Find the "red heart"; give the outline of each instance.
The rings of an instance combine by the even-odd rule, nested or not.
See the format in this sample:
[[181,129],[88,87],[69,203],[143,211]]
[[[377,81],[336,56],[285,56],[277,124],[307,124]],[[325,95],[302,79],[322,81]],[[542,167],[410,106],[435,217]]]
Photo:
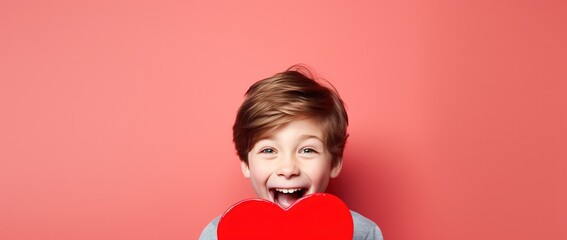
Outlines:
[[283,209],[274,203],[263,199],[253,199],[240,202],[228,209],[223,215],[220,220],[217,231],[218,240],[225,240],[248,239],[252,240],[261,239],[284,239],[288,240],[307,239],[332,239],[351,240],[353,235],[353,221],[348,206],[337,197],[330,194],[319,193],[306,196],[300,199],[287,209]]

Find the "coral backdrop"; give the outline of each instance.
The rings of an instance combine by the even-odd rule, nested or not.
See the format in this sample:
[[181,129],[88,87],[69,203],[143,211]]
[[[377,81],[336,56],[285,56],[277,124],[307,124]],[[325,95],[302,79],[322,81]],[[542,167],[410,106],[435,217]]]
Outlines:
[[439,1],[181,1],[89,0],[15,1],[3,0],[0,5],[0,240],[49,239],[196,239],[205,225],[236,201],[255,196],[248,182],[242,177],[231,139],[231,128],[237,107],[250,84],[299,62],[307,64],[338,88],[348,107],[351,122],[343,172],[329,189],[354,209],[379,223],[387,240],[444,239],[567,239],[567,46],[566,1]]

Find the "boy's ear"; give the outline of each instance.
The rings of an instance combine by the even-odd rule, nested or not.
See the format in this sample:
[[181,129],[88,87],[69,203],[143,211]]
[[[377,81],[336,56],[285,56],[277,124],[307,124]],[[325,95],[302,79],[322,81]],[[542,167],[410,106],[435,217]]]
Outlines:
[[241,165],[241,169],[244,177],[246,178],[250,178],[250,171],[248,163],[244,161],[242,161],[240,163]]
[[332,167],[330,177],[332,178],[337,178],[342,168],[342,158],[338,158],[335,163],[334,163]]

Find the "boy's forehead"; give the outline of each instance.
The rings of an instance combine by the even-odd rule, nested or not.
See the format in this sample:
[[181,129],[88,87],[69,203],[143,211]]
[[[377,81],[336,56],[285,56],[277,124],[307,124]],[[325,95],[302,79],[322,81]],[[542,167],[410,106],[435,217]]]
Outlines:
[[[303,134],[298,136],[297,136],[296,140],[302,141],[311,139],[321,141],[319,142],[323,142],[323,140],[320,136],[311,134]],[[280,140],[277,136],[273,135],[270,135],[263,138],[259,138],[256,142],[256,143],[262,141],[276,141]]]
[[300,119],[296,119],[286,123],[264,131],[260,133],[257,137],[254,142],[258,142],[262,140],[277,140],[278,136],[284,134],[284,133],[291,134],[301,140],[309,139],[314,138],[323,142],[324,141],[325,131],[321,122],[311,118],[304,118]]

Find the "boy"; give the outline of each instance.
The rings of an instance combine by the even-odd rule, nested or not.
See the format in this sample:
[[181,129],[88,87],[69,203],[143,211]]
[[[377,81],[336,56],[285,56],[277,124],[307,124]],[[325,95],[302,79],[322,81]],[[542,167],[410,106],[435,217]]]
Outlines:
[[[304,195],[325,191],[330,178],[337,178],[342,166],[342,156],[347,137],[348,118],[342,101],[336,91],[320,84],[311,77],[308,70],[300,66],[293,66],[286,71],[257,82],[250,87],[243,102],[238,111],[233,128],[233,139],[241,164],[241,169],[244,177],[249,178],[258,197],[274,202],[283,208],[287,208]],[[354,224],[354,239],[383,239],[380,229],[375,223],[351,210]],[[217,239],[216,231],[219,220],[218,216],[203,230],[200,239],[204,240]]]

